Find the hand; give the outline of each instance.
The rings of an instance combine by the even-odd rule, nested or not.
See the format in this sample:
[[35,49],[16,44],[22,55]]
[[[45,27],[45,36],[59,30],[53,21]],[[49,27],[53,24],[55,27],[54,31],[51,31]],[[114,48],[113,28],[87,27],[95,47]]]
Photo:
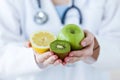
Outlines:
[[50,65],[56,65],[54,66],[61,64],[62,62],[60,59],[59,60],[57,55],[53,55],[55,54],[51,52],[46,52],[42,54],[35,53],[35,57],[37,64],[41,64],[46,67]]
[[[42,65],[46,67],[52,64],[52,65],[56,65],[54,66],[61,64],[62,62],[63,61],[57,58],[59,57],[53,54],[55,53],[50,52],[46,52],[42,54],[34,53],[35,55],[35,60],[38,65],[40,65],[38,64]],[[30,42],[26,42],[26,47],[30,48],[31,46]]]
[[88,31],[85,30],[84,33],[85,31],[85,36],[86,36],[82,42],[81,43],[81,44],[84,48],[81,50],[76,51],[72,51],[68,54],[70,55],[64,59],[64,62],[67,63],[74,63],[81,60],[85,60],[87,58],[92,56],[93,54],[93,52],[95,41],[94,35]]

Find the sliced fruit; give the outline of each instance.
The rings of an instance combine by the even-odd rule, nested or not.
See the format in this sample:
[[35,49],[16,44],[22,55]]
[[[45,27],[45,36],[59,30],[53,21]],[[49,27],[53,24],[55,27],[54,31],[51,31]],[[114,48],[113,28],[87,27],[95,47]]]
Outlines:
[[68,54],[71,50],[71,47],[69,42],[61,40],[57,40],[53,41],[50,45],[50,50],[54,52],[57,56],[58,55],[59,58],[63,60]]
[[40,31],[36,32],[35,31],[32,35],[31,33],[30,40],[31,44],[34,51],[37,53],[41,54],[49,50],[50,46],[50,43],[54,41],[56,39],[55,35],[52,34],[52,33],[45,31]]

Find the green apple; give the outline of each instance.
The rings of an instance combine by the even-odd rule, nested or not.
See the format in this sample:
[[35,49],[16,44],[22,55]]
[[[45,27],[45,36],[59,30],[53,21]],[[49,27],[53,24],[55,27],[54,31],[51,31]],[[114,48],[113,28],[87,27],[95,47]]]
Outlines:
[[60,32],[57,37],[58,40],[64,40],[70,42],[71,46],[71,49],[74,50],[79,50],[83,48],[81,44],[81,41],[84,39],[85,35],[83,30],[78,26],[74,24],[69,24],[65,26],[64,26]]

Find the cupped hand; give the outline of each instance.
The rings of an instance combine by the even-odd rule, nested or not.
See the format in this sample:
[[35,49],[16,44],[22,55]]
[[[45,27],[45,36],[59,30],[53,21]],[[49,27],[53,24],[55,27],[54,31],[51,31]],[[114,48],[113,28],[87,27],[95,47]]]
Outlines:
[[35,53],[36,60],[37,64],[41,64],[45,66],[54,65],[56,66],[57,65],[61,64],[62,62],[59,58],[58,60],[58,56],[54,54],[55,53],[48,51],[50,52],[46,52],[42,54]]
[[87,30],[83,31],[85,32],[85,37],[80,44],[84,47],[83,49],[75,51],[71,51],[69,54],[69,56],[67,56],[64,60],[64,61],[66,64],[69,63],[74,63],[81,60],[85,60],[88,56],[89,57],[93,55],[94,41],[94,35],[88,31]]
[[[35,58],[36,63],[47,67],[47,66],[52,65],[56,65],[54,66],[61,64],[62,62],[63,61],[57,58],[59,57],[52,52],[49,51],[41,54],[37,54],[39,53],[34,52]],[[31,45],[29,41],[27,42],[26,42],[25,46],[29,48],[31,47]]]

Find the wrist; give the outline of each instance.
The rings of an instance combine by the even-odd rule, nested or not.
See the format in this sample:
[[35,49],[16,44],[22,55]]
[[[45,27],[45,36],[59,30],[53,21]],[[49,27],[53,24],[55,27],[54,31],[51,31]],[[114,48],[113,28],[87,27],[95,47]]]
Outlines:
[[43,69],[47,67],[45,66],[41,63],[39,63],[36,57],[36,55],[34,55],[34,59],[37,65],[40,69]]
[[93,53],[92,57],[96,60],[98,59],[100,48],[99,44],[96,38],[94,38],[94,44]]

